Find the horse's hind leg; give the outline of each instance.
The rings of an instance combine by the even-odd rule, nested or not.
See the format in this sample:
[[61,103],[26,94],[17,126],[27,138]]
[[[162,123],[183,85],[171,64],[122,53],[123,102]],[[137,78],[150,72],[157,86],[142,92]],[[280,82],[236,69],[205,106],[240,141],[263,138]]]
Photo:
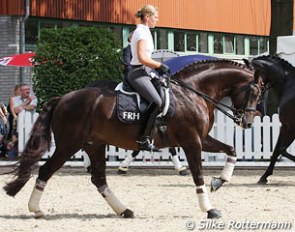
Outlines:
[[181,164],[175,148],[169,148],[169,153],[170,151],[172,161],[174,165],[175,169],[176,170],[178,175],[183,176],[188,175],[188,171],[187,171],[186,167]]
[[218,153],[219,153],[223,152],[227,154],[227,159],[224,167],[219,178],[213,177],[211,181],[211,192],[216,191],[222,186],[224,182],[229,182],[232,176],[236,161],[237,160],[236,153],[233,147],[223,143],[215,139],[208,135],[204,141],[203,142],[203,151]]
[[128,169],[131,163],[139,153],[141,151],[133,151],[130,157],[130,155],[129,155],[122,161],[118,169],[117,174],[122,175],[126,175],[128,171]]
[[89,156],[89,157],[91,161],[91,179],[92,183],[96,186],[98,190],[116,214],[122,216],[126,218],[132,218],[134,217],[134,213],[121,203],[117,198],[112,192],[110,188],[108,186],[106,180],[106,175],[105,171],[106,167],[105,150],[105,145],[95,146],[97,145],[92,145],[87,147],[86,146],[85,150]]
[[258,182],[258,184],[266,184],[268,180],[267,181],[268,176],[272,175],[274,170],[275,164],[279,155],[281,154],[286,156],[285,152],[284,154],[283,152],[291,145],[294,140],[293,136],[288,133],[285,128],[286,127],[281,127],[281,128],[278,140],[275,148],[271,158],[271,161],[267,169],[263,175],[260,178]]
[[295,162],[295,156],[292,155],[287,152],[286,149],[283,151],[282,152],[282,156],[287,158],[294,162]]
[[35,213],[35,218],[40,218],[44,216],[44,214],[41,210],[39,204],[44,190],[47,182],[55,172],[61,168],[71,155],[66,155],[65,152],[60,152],[56,149],[54,153],[39,169],[39,174],[37,179],[28,204],[29,211]]

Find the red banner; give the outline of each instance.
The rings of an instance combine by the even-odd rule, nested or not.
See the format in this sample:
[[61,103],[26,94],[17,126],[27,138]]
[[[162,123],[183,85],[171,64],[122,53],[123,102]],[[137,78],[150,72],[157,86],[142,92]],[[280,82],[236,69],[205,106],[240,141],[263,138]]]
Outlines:
[[32,67],[33,66],[33,62],[35,54],[36,53],[30,52],[30,53],[20,54],[13,55],[0,58],[0,65],[7,66],[28,67]]

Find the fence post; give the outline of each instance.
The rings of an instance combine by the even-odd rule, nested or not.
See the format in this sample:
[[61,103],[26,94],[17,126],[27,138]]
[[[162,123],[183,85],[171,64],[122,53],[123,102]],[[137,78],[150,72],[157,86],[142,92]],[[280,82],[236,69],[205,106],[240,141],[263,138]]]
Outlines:
[[17,119],[17,123],[18,141],[18,149],[19,153],[22,153],[26,143],[28,140],[32,127],[38,116],[38,113],[30,112],[31,111],[22,110],[18,115]]

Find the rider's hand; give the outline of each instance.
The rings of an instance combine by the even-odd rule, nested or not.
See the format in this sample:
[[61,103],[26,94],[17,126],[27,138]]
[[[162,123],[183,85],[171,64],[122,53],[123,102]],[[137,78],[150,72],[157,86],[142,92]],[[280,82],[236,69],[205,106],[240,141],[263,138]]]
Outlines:
[[169,66],[165,65],[167,64],[162,63],[159,68],[156,69],[157,72],[162,76],[166,74],[166,75],[170,75],[171,72]]

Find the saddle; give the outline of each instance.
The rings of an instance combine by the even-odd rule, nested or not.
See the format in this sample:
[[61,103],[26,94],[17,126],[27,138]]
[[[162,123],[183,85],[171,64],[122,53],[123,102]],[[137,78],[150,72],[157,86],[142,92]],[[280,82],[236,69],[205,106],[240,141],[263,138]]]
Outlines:
[[[150,104],[136,92],[129,84],[125,79],[123,82],[119,83],[115,89],[117,92],[117,100],[116,104],[117,110],[117,116],[120,121],[124,123],[137,123],[141,122]],[[160,95],[164,103],[164,106],[162,112],[159,112],[159,116],[167,118],[172,118],[174,114],[175,110],[175,102],[172,91],[170,87],[165,87],[158,79],[154,78],[152,82]]]

